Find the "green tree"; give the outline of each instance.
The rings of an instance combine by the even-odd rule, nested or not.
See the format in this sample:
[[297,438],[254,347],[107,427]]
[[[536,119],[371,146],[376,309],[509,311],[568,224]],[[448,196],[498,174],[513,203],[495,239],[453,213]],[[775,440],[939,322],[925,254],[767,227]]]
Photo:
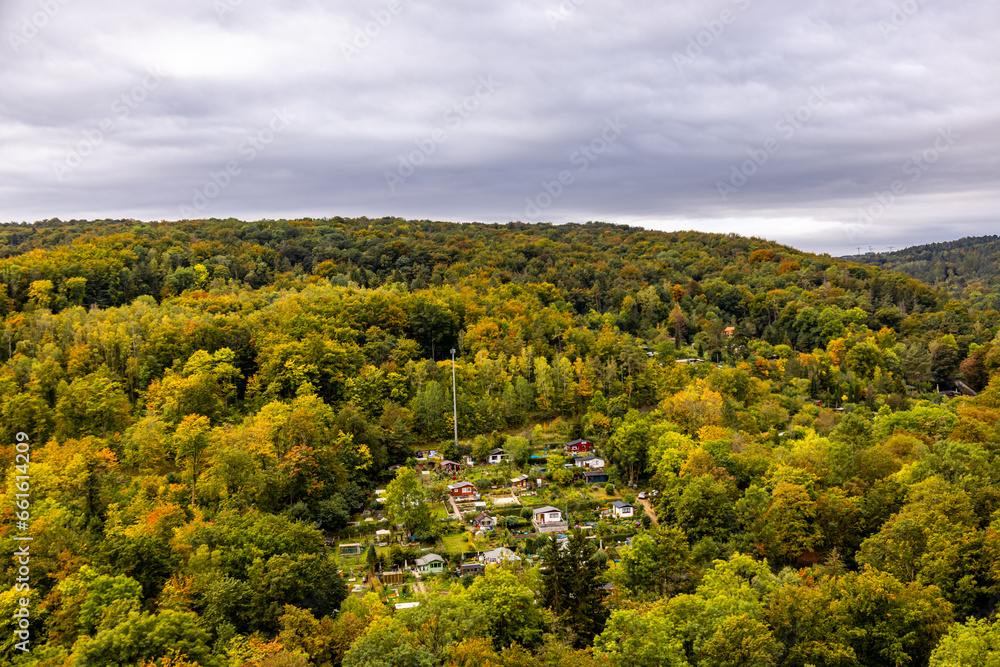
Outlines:
[[712,537],[725,540],[735,523],[735,507],[729,495],[729,487],[710,475],[704,474],[689,480],[673,503],[674,509],[678,524],[693,542],[705,537]]
[[61,582],[57,587],[59,603],[58,607],[46,621],[50,641],[70,646],[78,635],[93,635],[99,626],[107,620],[118,619],[132,611],[140,611],[142,600],[142,587],[136,580],[123,575],[111,576],[99,574],[92,566],[84,565],[77,573]]
[[445,435],[446,431],[445,413],[446,407],[446,393],[439,382],[435,380],[429,380],[422,389],[418,389],[410,405],[416,428],[429,439],[439,439]]
[[412,468],[404,467],[398,470],[395,478],[387,485],[385,506],[390,519],[395,523],[403,525],[407,535],[421,533],[428,529],[432,520],[430,508],[426,502],[425,489],[419,476]]
[[952,389],[954,377],[961,360],[959,356],[957,344],[954,337],[949,334],[936,341],[931,347],[931,357],[930,368],[933,381],[944,389]]
[[930,667],[1000,667],[1000,624],[982,619],[971,619],[964,623],[957,623],[950,628],[933,651],[930,658]]
[[699,664],[713,665],[711,667],[769,667],[775,665],[781,654],[780,645],[775,639],[770,629],[765,623],[744,614],[727,616],[701,650],[702,658]]
[[103,540],[99,541],[94,556],[95,565],[102,571],[119,572],[139,582],[142,586],[144,600],[155,598],[161,591],[164,585],[177,569],[180,559],[164,536],[136,530],[128,530],[121,526],[107,526]]
[[766,534],[773,540],[770,551],[779,558],[788,561],[792,561],[804,552],[813,548],[823,536],[815,525],[816,511],[816,504],[811,498],[805,486],[781,482],[773,488],[771,503],[765,514]]
[[72,380],[67,386],[64,382],[58,391],[59,397],[56,405],[57,429],[58,434],[63,437],[76,437],[89,434],[98,435],[102,438],[107,438],[109,429],[114,433],[127,425],[130,419],[130,404],[121,384],[106,366],[102,366],[98,371]]
[[433,653],[425,647],[421,646],[411,632],[403,630],[389,618],[382,617],[374,620],[364,633],[351,646],[343,658],[343,667],[435,667],[438,663]]
[[209,647],[210,634],[200,626],[198,617],[192,612],[166,610],[155,614],[133,611],[120,623],[102,628],[92,637],[84,637],[74,648],[70,664],[74,667],[131,667],[143,661],[166,657],[173,651],[178,651],[189,659],[205,667],[222,666],[225,662],[218,656],[213,655]]
[[72,277],[67,279],[64,285],[64,290],[68,301],[74,305],[81,306],[85,297],[87,281],[86,277]]
[[650,429],[648,421],[635,410],[630,410],[626,415],[623,422],[612,435],[607,444],[606,450],[611,461],[628,472],[630,484],[635,482],[637,473],[645,470],[650,437]]
[[473,440],[472,451],[472,455],[476,460],[485,461],[492,448],[490,441],[483,435],[477,435]]
[[867,340],[854,345],[846,356],[846,364],[858,379],[869,383],[874,377],[876,369],[885,368],[885,362],[882,353],[873,342]]
[[517,643],[528,648],[536,647],[541,642],[544,620],[531,589],[521,583],[513,573],[501,567],[488,567],[484,575],[476,578],[475,582],[466,592],[472,601],[484,605],[486,610],[486,629],[497,650]]
[[580,529],[572,531],[565,545],[552,534],[546,541],[540,553],[545,565],[542,570],[542,595],[545,605],[562,618],[564,623],[575,633],[575,643],[578,647],[590,644],[594,636],[600,632],[606,617],[602,593],[600,589],[602,574],[596,558],[596,549]]
[[903,508],[887,520],[878,532],[864,541],[857,559],[891,573],[903,582],[917,582],[936,585],[954,606],[959,615],[969,615],[986,605],[1000,587],[994,564],[996,556],[1000,553],[1000,541],[992,529],[981,530],[972,500],[966,490],[949,484],[939,477],[934,476],[910,486],[909,500]]
[[235,355],[229,348],[223,348],[211,354],[203,350],[195,351],[182,366],[178,364],[150,388],[147,404],[149,408],[159,413],[168,421],[176,423],[189,414],[203,415],[214,421],[226,417],[236,392],[236,384],[243,377],[234,365]]
[[519,468],[524,468],[529,462],[532,450],[531,444],[526,438],[520,437],[509,437],[505,443],[504,448],[514,465]]
[[663,613],[661,605],[651,607],[647,606],[636,609],[620,609],[612,611],[604,631],[594,639],[594,654],[599,660],[611,667],[691,667],[686,657],[681,629],[670,616]]
[[623,552],[621,558],[621,567],[624,574],[624,585],[632,590],[652,592],[665,597],[675,595],[685,590],[692,575],[692,563],[690,549],[685,535],[678,527],[662,526],[651,533],[642,533],[633,538],[631,548]]
[[196,488],[198,476],[202,470],[204,458],[209,445],[209,419],[203,416],[187,415],[181,421],[174,434],[174,441],[177,454],[177,461],[179,465],[183,463],[190,470],[191,488],[191,501],[193,507],[196,502]]
[[333,613],[347,596],[346,582],[338,573],[338,568],[332,553],[281,554],[273,556],[266,561],[259,558],[254,561],[248,572],[251,594],[253,628],[266,633],[278,632],[280,618],[287,604],[310,610],[316,617],[322,617]]
[[425,648],[438,657],[449,655],[462,640],[470,638],[486,638],[486,644],[491,645],[486,634],[488,624],[487,607],[470,599],[467,594],[453,594],[446,596],[437,596],[424,599],[418,607],[400,611],[396,616],[396,620],[406,631],[411,632],[418,645]]
[[907,346],[906,350],[902,358],[902,369],[910,383],[919,388],[923,387],[933,379],[931,353],[925,345],[916,342]]
[[829,628],[833,631],[829,636],[853,648],[860,664],[869,667],[883,666],[898,667],[914,664],[926,664],[932,650],[953,620],[951,605],[940,597],[940,591],[935,587],[923,587],[915,583],[904,585],[889,574],[866,567],[861,573],[849,573],[825,584],[825,593],[829,600],[831,615]]

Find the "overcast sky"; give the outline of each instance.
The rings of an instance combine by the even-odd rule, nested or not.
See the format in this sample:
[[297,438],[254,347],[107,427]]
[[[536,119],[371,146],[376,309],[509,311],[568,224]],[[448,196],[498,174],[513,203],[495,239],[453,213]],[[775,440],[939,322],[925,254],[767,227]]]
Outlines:
[[693,2],[582,0],[485,3],[480,0],[275,1],[253,0],[1,0],[0,10],[0,221],[117,217],[155,220],[205,217],[384,216],[461,221],[623,222],[656,229],[693,229],[761,236],[812,251],[840,255],[997,232],[1000,207],[1000,6],[993,0],[845,0],[830,3],[752,0]]

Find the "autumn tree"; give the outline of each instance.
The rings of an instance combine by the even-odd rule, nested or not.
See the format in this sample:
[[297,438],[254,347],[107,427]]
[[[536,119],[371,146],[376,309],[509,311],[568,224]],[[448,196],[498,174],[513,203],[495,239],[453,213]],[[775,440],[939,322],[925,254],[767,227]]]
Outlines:
[[98,435],[102,438],[108,437],[109,428],[113,433],[127,425],[130,419],[130,405],[121,384],[105,365],[97,371],[81,378],[76,378],[68,385],[64,383],[60,388],[56,411],[58,431],[63,437],[76,437],[89,434]]
[[184,463],[189,470],[191,482],[191,503],[193,507],[196,502],[196,488],[198,476],[203,468],[204,459],[209,446],[209,431],[210,427],[208,418],[203,416],[188,415],[183,418],[174,433],[174,439],[178,465]]

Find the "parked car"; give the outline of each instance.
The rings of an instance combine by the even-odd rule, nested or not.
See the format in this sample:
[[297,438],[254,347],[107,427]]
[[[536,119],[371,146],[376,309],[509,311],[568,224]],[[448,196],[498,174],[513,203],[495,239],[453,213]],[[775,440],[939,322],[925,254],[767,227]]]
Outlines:
[[639,500],[643,500],[647,499],[648,495],[647,492],[643,491],[638,494],[638,498]]

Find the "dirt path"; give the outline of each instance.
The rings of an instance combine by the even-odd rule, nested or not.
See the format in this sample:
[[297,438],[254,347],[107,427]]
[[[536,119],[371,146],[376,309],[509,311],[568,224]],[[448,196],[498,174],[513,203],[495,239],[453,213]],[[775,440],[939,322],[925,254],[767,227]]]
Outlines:
[[650,516],[651,522],[654,527],[658,527],[658,522],[655,510],[654,509],[648,498],[639,500],[648,515]]
[[449,496],[449,501],[456,517],[460,522],[462,519],[462,515],[454,498]]

